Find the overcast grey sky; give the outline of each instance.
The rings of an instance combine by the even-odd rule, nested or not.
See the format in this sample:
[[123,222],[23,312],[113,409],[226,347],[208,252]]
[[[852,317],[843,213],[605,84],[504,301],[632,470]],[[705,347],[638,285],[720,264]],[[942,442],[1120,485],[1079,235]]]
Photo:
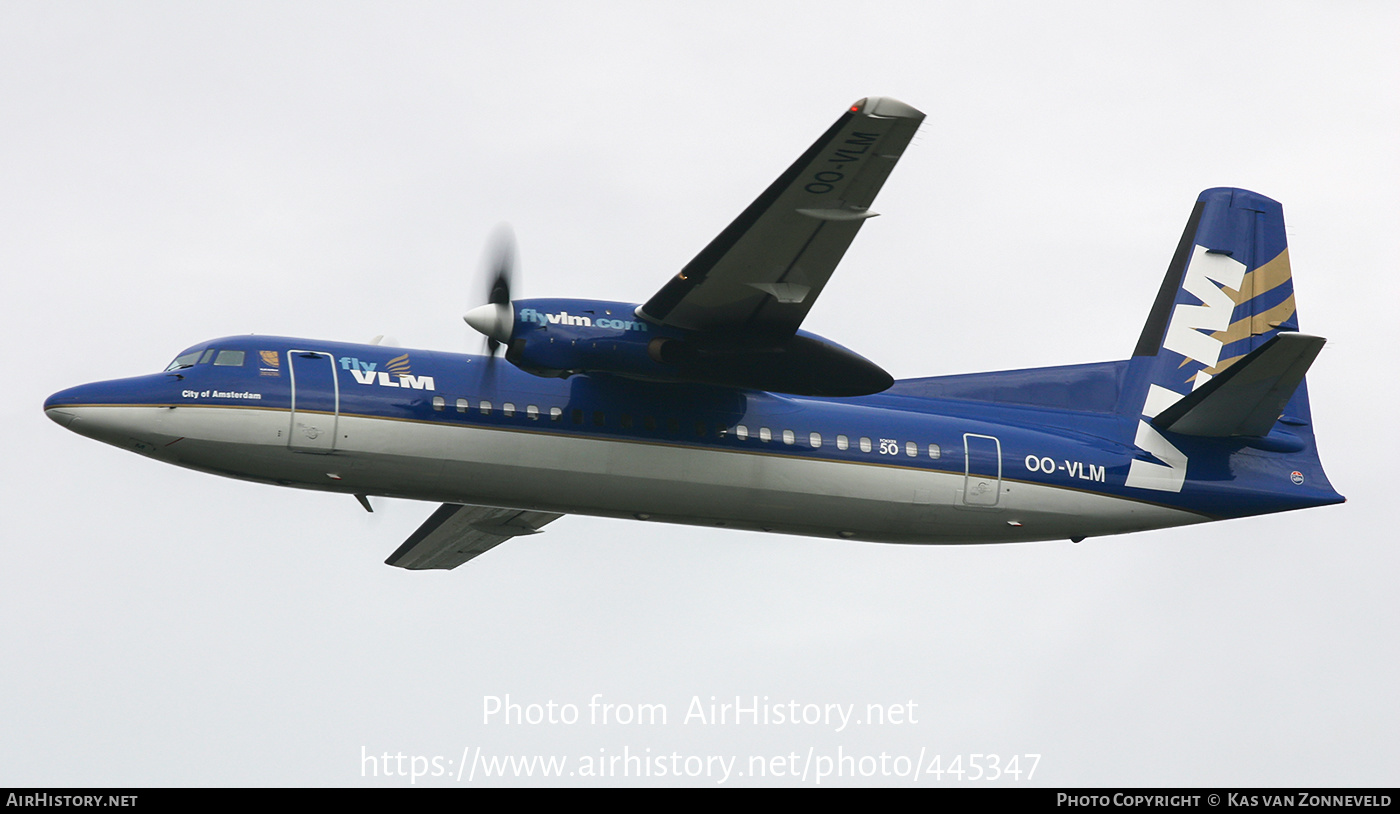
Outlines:
[[[362,754],[526,756],[681,756],[819,756],[1016,755],[1039,754],[1035,785],[1396,785],[1400,779],[1395,531],[1391,530],[1397,355],[1393,323],[1400,214],[1400,8],[1393,3],[874,3],[8,3],[0,6],[0,248],[9,347],[0,590],[0,785],[408,785],[406,777],[367,777]],[[408,347],[476,350],[480,341],[459,318],[478,298],[477,264],[490,229],[509,220],[520,240],[524,295],[646,300],[855,100],[871,94],[899,97],[929,115],[805,327],[851,347],[902,377],[1124,358],[1131,349],[1197,192],[1211,186],[1246,186],[1284,203],[1302,328],[1331,339],[1309,378],[1323,461],[1346,506],[1115,538],[995,547],[895,547],[569,517],[450,573],[406,573],[381,562],[434,508],[386,499],[368,516],[351,499],[247,484],[167,467],[63,431],[41,416],[44,396],[72,384],[160,370],[179,349],[214,336],[252,332],[357,341],[388,333]],[[917,722],[874,726],[710,725],[684,719],[692,699],[908,706]],[[484,698],[578,706],[577,724],[483,724]],[[619,706],[666,705],[666,725],[588,724],[593,697]],[[596,782],[711,785],[722,778],[705,775]],[[800,783],[742,776],[726,785]],[[908,784],[880,776],[826,783]],[[543,781],[477,777],[471,785]]]

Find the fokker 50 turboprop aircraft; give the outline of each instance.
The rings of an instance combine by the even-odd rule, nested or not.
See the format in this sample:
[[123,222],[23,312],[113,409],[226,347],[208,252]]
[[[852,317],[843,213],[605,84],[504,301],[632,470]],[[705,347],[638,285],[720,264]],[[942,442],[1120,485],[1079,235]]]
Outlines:
[[804,154],[687,265],[645,303],[509,298],[509,251],[503,252],[489,302],[465,316],[491,343],[488,357],[253,334],[214,340],[181,351],[165,372],[74,387],[50,396],[44,408],[50,419],[80,434],[180,466],[247,480],[355,495],[367,509],[372,495],[443,503],[386,562],[410,569],[451,569],[515,535],[531,534],[566,512],[892,543],[983,543],[1085,538],[1340,503],[1318,460],[1304,376],[1325,340],[1299,333],[1281,206],[1251,191],[1219,188],[1200,194],[1131,358],[1120,361],[893,381],[877,364],[799,327],[865,219],[870,205],[923,119],[923,113],[893,99],[869,98],[852,105]]

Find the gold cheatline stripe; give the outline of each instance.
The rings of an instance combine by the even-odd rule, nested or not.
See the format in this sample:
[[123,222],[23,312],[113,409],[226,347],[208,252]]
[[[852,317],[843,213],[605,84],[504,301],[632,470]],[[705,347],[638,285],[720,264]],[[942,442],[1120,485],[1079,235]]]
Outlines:
[[1223,288],[1227,293],[1231,293],[1232,299],[1238,304],[1246,302],[1271,290],[1291,279],[1291,267],[1286,247],[1279,255],[1244,275],[1239,289]]
[[[1237,307],[1269,292],[1291,280],[1291,268],[1287,247],[1273,259],[1245,275],[1239,289],[1223,288]],[[1230,324],[1226,330],[1214,332],[1211,336],[1225,345],[1256,335],[1262,335],[1291,317],[1296,312],[1296,300],[1291,293],[1286,300],[1263,313],[1248,315]],[[1215,367],[1203,371],[1213,374],[1226,368],[1240,357],[1218,362]],[[1185,358],[1179,366],[1183,367],[1191,360]],[[1194,380],[1194,375],[1188,381]]]
[[[1291,267],[1287,247],[1276,257],[1246,274],[1243,279],[1239,290],[1230,295],[1237,305],[1247,303],[1274,290],[1278,287],[1291,281]],[[1235,341],[1250,334],[1242,332],[1249,327],[1253,328],[1254,333],[1262,333],[1268,330],[1270,326],[1260,324],[1260,315],[1255,317],[1253,326],[1242,326],[1249,318],[1242,319],[1234,323],[1224,332],[1218,332],[1213,336],[1225,342]],[[1227,294],[1232,290],[1227,288]]]
[[[1215,332],[1210,336],[1222,342],[1222,346],[1250,337],[1264,334],[1291,318],[1296,310],[1296,299],[1291,294],[1285,301],[1262,313],[1247,316],[1233,323],[1227,330]],[[1222,370],[1230,364],[1231,359],[1218,364],[1207,372]],[[1186,359],[1178,366],[1183,368],[1190,359]]]

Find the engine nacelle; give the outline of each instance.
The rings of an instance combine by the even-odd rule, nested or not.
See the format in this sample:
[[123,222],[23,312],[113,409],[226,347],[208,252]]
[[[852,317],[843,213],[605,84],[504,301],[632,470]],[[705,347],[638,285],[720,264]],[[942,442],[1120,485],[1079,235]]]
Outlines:
[[[607,373],[646,381],[684,382],[814,396],[853,396],[881,392],[894,381],[883,369],[848,349],[806,332],[766,342],[728,340],[721,332],[690,332],[648,322],[636,317],[637,304],[573,299],[532,299],[512,302],[513,316],[508,334],[501,323],[492,334],[507,342],[506,359],[528,373],[549,377],[565,377],[578,373]],[[509,318],[503,311],[500,323]]]

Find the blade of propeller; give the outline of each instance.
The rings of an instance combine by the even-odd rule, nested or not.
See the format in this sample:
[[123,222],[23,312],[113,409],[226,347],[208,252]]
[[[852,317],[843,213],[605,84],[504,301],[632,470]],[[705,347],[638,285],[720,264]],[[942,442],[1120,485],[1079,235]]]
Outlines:
[[494,306],[494,310],[488,311],[481,306],[474,308],[469,316],[464,318],[475,328],[485,334],[485,349],[489,359],[488,364],[492,364],[502,343],[498,337],[502,334],[509,335],[509,321],[514,317],[510,307],[516,260],[516,247],[513,233],[508,225],[503,224],[496,229],[488,240],[483,264],[485,285],[485,305]]

